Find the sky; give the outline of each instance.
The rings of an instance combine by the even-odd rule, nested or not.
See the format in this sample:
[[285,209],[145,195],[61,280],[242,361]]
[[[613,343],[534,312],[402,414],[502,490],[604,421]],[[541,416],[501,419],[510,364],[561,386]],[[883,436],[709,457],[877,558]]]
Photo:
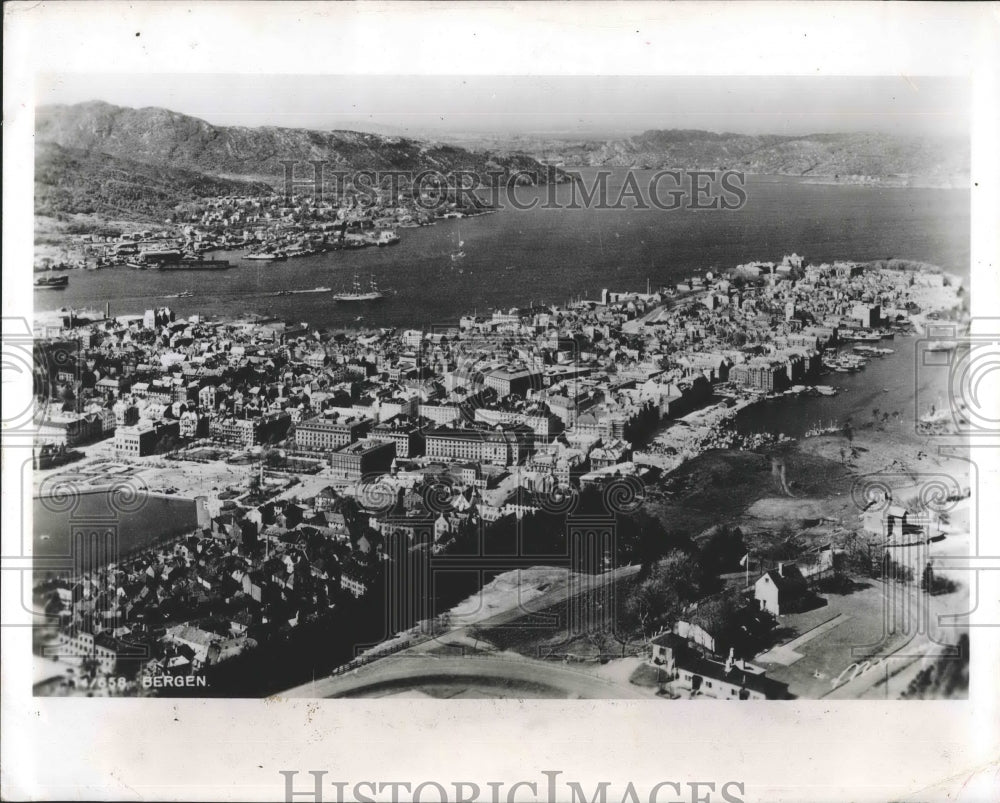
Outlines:
[[41,76],[36,85],[36,105],[102,100],[127,107],[160,106],[220,125],[273,125],[319,129],[346,129],[435,138],[520,134],[572,138],[625,136],[656,128],[687,128],[723,132],[795,135],[810,133],[867,131],[927,135],[968,135],[970,95],[968,83],[959,79],[915,76],[842,77],[502,76],[329,76],[243,75],[93,75],[69,74]]

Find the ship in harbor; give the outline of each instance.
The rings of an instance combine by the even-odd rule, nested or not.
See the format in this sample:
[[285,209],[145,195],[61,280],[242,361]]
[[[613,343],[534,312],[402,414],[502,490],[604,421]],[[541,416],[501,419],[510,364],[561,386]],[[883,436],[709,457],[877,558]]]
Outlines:
[[334,300],[345,302],[364,302],[384,299],[384,295],[378,287],[374,278],[372,276],[367,290],[362,289],[356,274],[350,292],[337,293],[333,296]]
[[870,345],[862,344],[862,345],[853,345],[853,351],[861,355],[884,356],[894,353],[893,349],[875,347]]
[[206,258],[191,254],[183,254],[178,250],[162,250],[141,252],[135,260],[126,262],[126,265],[134,269],[167,271],[176,270],[223,270],[231,267],[231,263],[224,259]]
[[290,290],[284,290],[278,291],[273,295],[280,296],[303,294],[324,293],[333,291],[331,287],[322,286],[318,286],[310,289]]
[[164,271],[179,270],[223,270],[231,268],[231,264],[228,260],[211,258],[207,259],[196,257],[185,257],[180,260],[175,262],[165,262],[157,263],[147,266],[151,269]]
[[53,276],[51,277],[41,277],[34,280],[34,289],[63,289],[68,286],[69,280],[69,276]]
[[845,331],[838,334],[839,339],[843,341],[852,342],[872,343],[877,342],[883,338],[880,332],[853,332]]

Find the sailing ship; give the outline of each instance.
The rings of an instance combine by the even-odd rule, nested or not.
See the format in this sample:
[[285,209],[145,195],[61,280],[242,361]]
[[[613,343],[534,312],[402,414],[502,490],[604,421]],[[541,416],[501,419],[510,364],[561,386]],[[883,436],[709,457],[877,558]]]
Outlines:
[[355,275],[351,291],[347,292],[338,293],[333,296],[334,300],[346,302],[362,302],[380,300],[384,298],[384,295],[378,287],[374,277],[370,278],[369,290],[363,290],[356,274]]

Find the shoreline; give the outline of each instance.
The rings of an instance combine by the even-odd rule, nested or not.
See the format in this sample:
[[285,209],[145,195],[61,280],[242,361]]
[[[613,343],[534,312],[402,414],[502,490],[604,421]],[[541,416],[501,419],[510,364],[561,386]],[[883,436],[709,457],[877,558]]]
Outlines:
[[[966,277],[942,266],[904,258],[891,259],[847,260],[868,269],[896,270],[901,272],[918,271],[941,274],[963,287],[967,284]],[[622,326],[623,333],[641,333],[643,324],[648,320],[682,303],[696,301],[708,294],[709,290],[692,290],[668,299],[642,316],[625,322]],[[198,317],[206,322],[220,324],[245,322],[255,319],[262,321],[281,321],[290,319],[264,310],[249,310],[239,315],[224,314],[216,316],[200,311],[191,312],[182,318]],[[420,324],[405,324],[353,326],[348,323],[320,327],[330,332],[351,335],[368,335],[379,332],[391,332],[405,328],[433,328],[434,325],[425,322]],[[102,312],[96,309],[85,307],[62,307],[52,310],[33,310],[33,320],[38,321],[59,316],[64,312]],[[917,335],[924,335],[928,321],[927,311],[911,314],[909,319]],[[98,323],[102,320],[112,320],[140,316],[142,311],[120,311],[108,318],[101,317],[92,321],[88,320],[87,324]],[[918,266],[913,268],[886,265],[887,262],[900,262]],[[457,327],[461,318],[471,313],[461,312],[450,323]],[[162,302],[176,299],[161,298]]]
[[[68,483],[100,482],[101,461],[126,467],[121,476],[74,492],[81,495],[109,494],[119,487],[126,489],[133,478],[144,486],[141,491],[150,499],[176,500],[196,505],[198,496],[207,496],[210,511],[218,502],[218,493],[245,480],[249,470],[246,466],[234,466],[225,461],[198,463],[160,458],[135,461],[115,457],[110,440],[87,446],[83,461],[34,474],[36,486],[33,498],[44,504],[46,499],[58,497],[58,490],[46,493],[38,486],[54,476],[65,475]],[[655,466],[667,475],[707,451],[720,448],[753,451],[777,443],[799,440],[809,436],[789,438],[776,430],[755,433],[741,432],[733,425],[742,413],[761,406],[768,398],[761,394],[742,392],[733,395],[714,395],[714,401],[676,418],[660,418],[643,441],[643,446],[634,450],[635,464]],[[706,291],[686,292],[678,298],[667,297],[647,313],[622,324],[622,331],[642,333],[644,321],[684,304],[694,304]],[[909,318],[916,332],[924,331],[932,308],[927,308]],[[301,481],[281,492],[282,497],[298,496],[302,490]],[[804,402],[810,400],[797,397],[778,397],[781,402]],[[338,327],[337,331],[360,332],[365,330]],[[862,416],[862,403],[850,415]],[[823,374],[817,374],[810,382],[821,383]],[[858,264],[875,268],[877,260]],[[866,365],[852,376],[867,373]],[[160,488],[176,489],[176,493],[167,493]]]

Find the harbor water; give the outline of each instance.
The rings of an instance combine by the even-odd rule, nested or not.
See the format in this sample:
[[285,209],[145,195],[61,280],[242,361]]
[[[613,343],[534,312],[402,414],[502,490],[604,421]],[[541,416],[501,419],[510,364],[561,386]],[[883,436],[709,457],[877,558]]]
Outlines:
[[[697,271],[728,269],[753,259],[774,260],[794,251],[814,262],[842,259],[865,260],[899,257],[931,263],[958,274],[969,275],[969,192],[961,190],[888,188],[809,184],[794,179],[747,178],[745,207],[735,210],[545,209],[546,188],[518,188],[519,201],[539,200],[538,208],[526,212],[509,209],[473,218],[443,220],[430,227],[400,229],[400,244],[326,253],[274,262],[245,260],[243,252],[214,252],[214,257],[232,259],[233,268],[222,271],[137,271],[125,267],[71,272],[67,289],[35,291],[35,310],[53,310],[64,306],[102,309],[109,302],[113,315],[140,313],[154,306],[168,306],[179,315],[239,316],[254,311],[319,327],[418,326],[454,323],[462,313],[540,302],[561,303],[572,297],[596,297],[602,288],[638,290],[677,282]],[[372,276],[388,296],[381,301],[336,304],[332,294],[350,289],[356,273],[364,286]],[[609,183],[609,197],[616,198],[626,171],[619,169]],[[565,184],[555,189],[560,203],[569,203],[573,189]],[[331,293],[278,294],[329,286]],[[653,171],[636,171],[642,187]],[[465,256],[452,260],[460,242]],[[188,290],[192,297],[175,297]]]
[[[801,437],[808,431],[817,427],[840,426],[848,422],[856,427],[874,419],[876,409],[880,422],[885,413],[889,413],[888,425],[897,428],[907,428],[910,433],[915,432],[917,420],[927,413],[930,405],[941,408],[948,392],[948,367],[944,365],[925,365],[921,359],[923,338],[915,335],[880,341],[878,347],[894,349],[892,354],[870,358],[866,366],[855,372],[845,373],[831,372],[816,380],[817,384],[826,384],[837,390],[836,396],[814,396],[782,397],[763,401],[741,411],[735,419],[736,430],[744,434],[765,433],[782,433],[790,437]],[[851,352],[851,344],[846,344],[840,351]]]

